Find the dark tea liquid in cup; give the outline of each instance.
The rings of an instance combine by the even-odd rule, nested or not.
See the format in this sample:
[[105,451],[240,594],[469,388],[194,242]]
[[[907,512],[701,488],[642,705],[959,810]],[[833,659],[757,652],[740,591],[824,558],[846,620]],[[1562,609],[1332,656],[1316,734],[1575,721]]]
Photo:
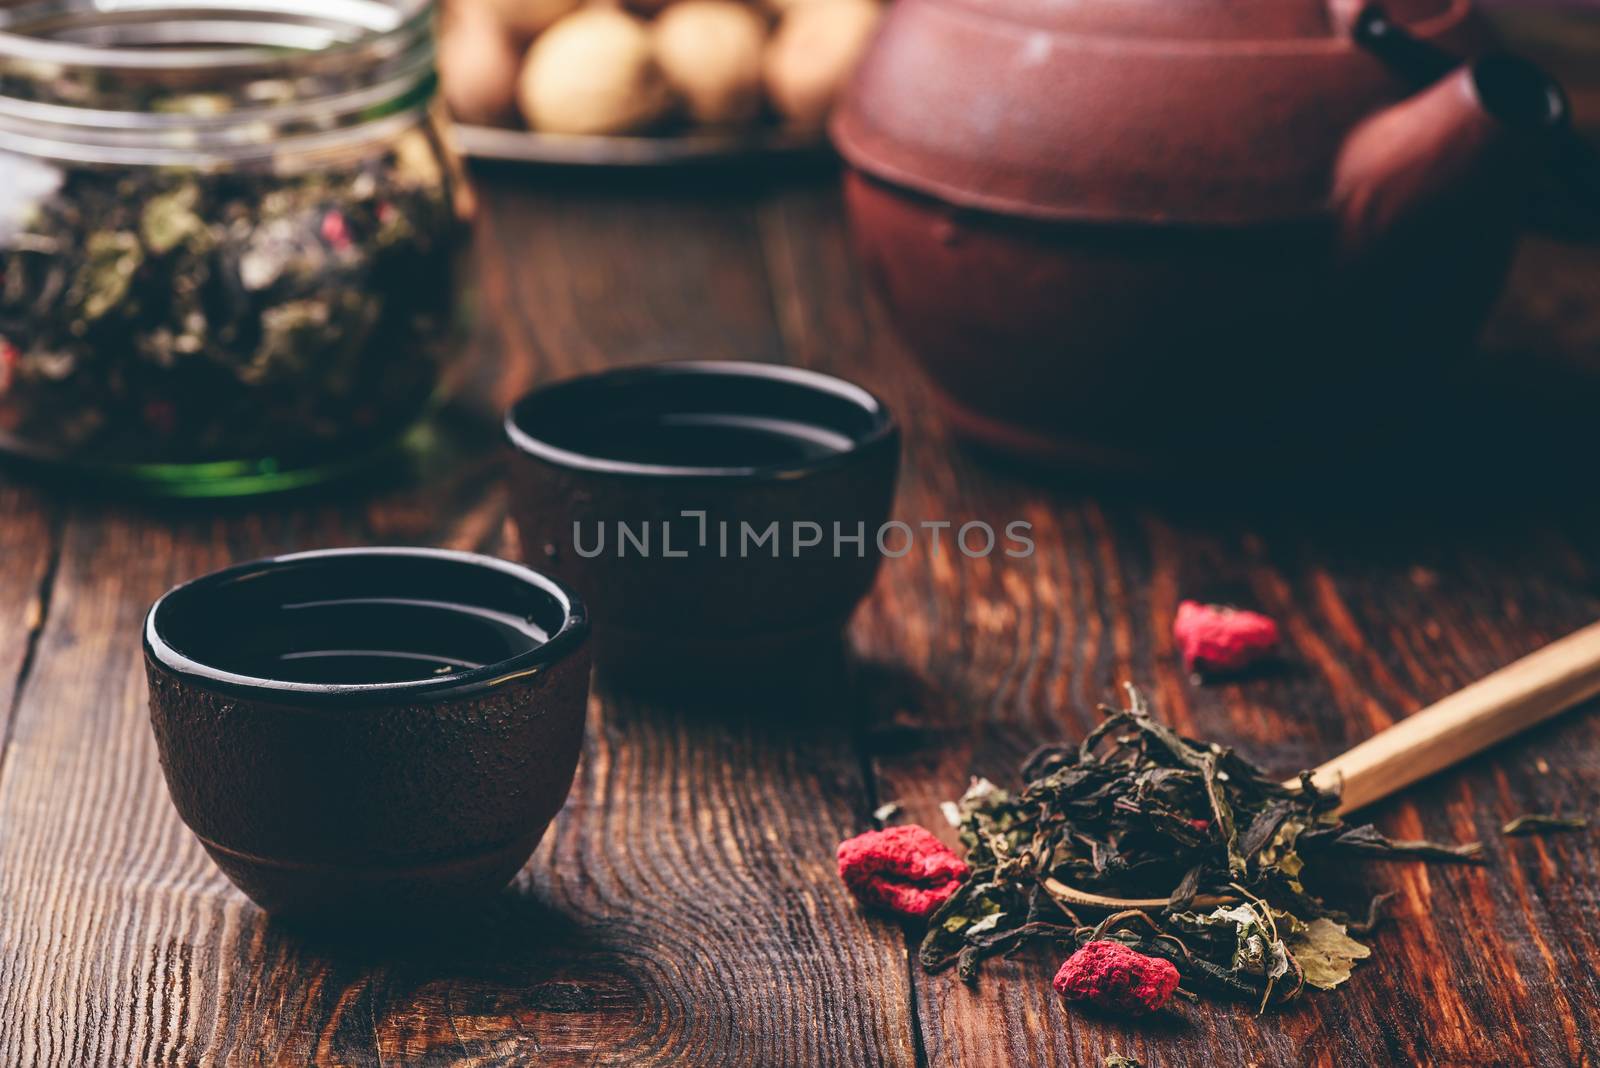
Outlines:
[[852,444],[850,437],[826,426],[795,419],[784,419],[734,413],[688,411],[680,412],[625,414],[617,418],[596,420],[565,439],[568,447],[597,457],[640,464],[701,468],[762,467],[808,461],[848,451]]
[[191,645],[205,660],[239,674],[302,683],[357,685],[414,681],[471,671],[530,652],[548,640],[548,632],[533,619],[476,605],[407,598],[359,597],[284,602],[241,621],[237,629],[213,633],[214,649],[204,640]]

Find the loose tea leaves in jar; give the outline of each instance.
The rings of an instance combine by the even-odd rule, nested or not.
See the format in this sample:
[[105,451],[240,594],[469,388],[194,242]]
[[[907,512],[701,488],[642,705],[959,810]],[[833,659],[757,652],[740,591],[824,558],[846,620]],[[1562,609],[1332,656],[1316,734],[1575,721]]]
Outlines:
[[[93,79],[71,64],[16,63],[31,48],[51,56],[61,41],[0,33],[0,177],[0,290],[0,449],[32,458],[148,479],[172,478],[174,492],[207,492],[206,478],[233,467],[219,492],[232,492],[258,473],[277,485],[309,481],[387,446],[417,420],[437,392],[454,333],[455,264],[462,234],[458,178],[426,104],[434,91],[427,5],[399,0],[350,9],[368,22],[331,31],[325,47],[296,52],[269,47],[282,25],[264,13],[234,24],[264,35],[260,48],[173,50],[156,62],[136,48],[68,48],[86,69],[104,52],[107,70]],[[205,24],[157,6],[140,12],[164,33],[201,33]],[[132,132],[107,130],[107,113]],[[21,102],[57,105],[43,113]]]
[[303,444],[368,436],[411,422],[433,390],[440,353],[427,351],[425,339],[446,336],[451,314],[451,220],[437,184],[410,174],[392,152],[343,173],[317,173],[289,178],[246,173],[188,174],[164,170],[72,171],[0,255],[0,336],[14,353],[0,401],[0,431],[63,455],[164,461],[219,460],[270,453],[298,437]]

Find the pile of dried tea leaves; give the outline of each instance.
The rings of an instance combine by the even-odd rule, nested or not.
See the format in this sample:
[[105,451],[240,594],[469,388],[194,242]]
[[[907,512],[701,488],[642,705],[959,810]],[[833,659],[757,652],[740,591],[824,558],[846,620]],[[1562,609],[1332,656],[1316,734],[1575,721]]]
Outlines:
[[1339,796],[1312,786],[1308,772],[1292,790],[1225,747],[1186,738],[1151,718],[1143,697],[1130,686],[1128,709],[1105,709],[1107,717],[1078,747],[1046,746],[1024,762],[1021,793],[1011,794],[979,779],[955,807],[971,872],[961,889],[931,917],[919,958],[930,971],[956,964],[963,980],[974,981],[982,960],[1042,940],[1068,949],[1106,937],[1174,962],[1189,990],[1250,1001],[1260,1008],[1294,999],[1307,988],[1331,989],[1348,978],[1355,963],[1372,951],[1354,936],[1371,930],[1383,898],[1375,898],[1361,920],[1331,907],[1301,880],[1306,859],[1347,854],[1460,860],[1473,858],[1482,847],[1391,840],[1369,825],[1351,827],[1334,814]]

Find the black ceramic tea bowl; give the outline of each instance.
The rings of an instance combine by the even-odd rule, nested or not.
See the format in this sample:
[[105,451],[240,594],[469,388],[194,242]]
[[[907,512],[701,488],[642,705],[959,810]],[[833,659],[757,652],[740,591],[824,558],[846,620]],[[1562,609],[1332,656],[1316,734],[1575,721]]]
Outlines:
[[501,889],[529,857],[570,790],[583,735],[589,672],[586,609],[562,585],[519,565],[471,554],[416,548],[371,548],[300,553],[227,568],[177,587],[157,601],[146,618],[144,636],[152,727],[176,810],[229,878],[267,911],[294,916],[378,914],[470,900]]
[[879,563],[878,534],[891,509],[899,455],[899,433],[885,405],[871,393],[841,379],[793,368],[742,362],[683,362],[624,368],[554,383],[522,397],[506,415],[506,432],[519,458],[511,467],[511,507],[526,562],[571,584],[594,608],[597,665],[603,677],[637,687],[784,685],[837,659],[845,623],[871,585]]

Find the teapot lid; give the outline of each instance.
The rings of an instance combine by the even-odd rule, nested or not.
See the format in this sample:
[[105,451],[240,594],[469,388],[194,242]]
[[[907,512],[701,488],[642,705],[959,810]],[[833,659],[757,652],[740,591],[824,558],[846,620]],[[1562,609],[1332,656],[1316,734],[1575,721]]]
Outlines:
[[[1357,0],[895,0],[832,119],[829,132],[846,161],[865,174],[959,206],[1043,219],[1224,225],[1316,217],[1326,210],[1333,166],[1344,137],[1361,119],[1409,95],[1409,87],[1350,38],[1349,28],[1363,4]],[[1488,43],[1466,0],[1388,0],[1385,8],[1414,34],[1460,54],[1472,54]]]

